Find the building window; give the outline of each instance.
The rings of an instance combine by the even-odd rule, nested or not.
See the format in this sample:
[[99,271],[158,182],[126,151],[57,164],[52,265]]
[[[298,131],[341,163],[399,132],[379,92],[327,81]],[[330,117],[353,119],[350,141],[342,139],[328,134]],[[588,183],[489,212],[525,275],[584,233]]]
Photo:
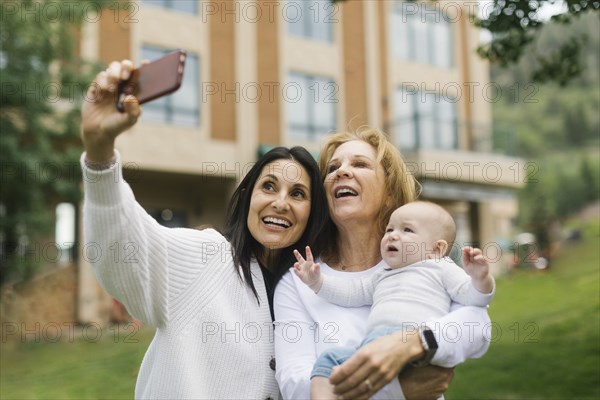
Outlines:
[[[197,56],[188,53],[185,62],[185,68],[183,80],[181,87],[174,93],[149,102],[144,105],[144,111],[142,114],[142,121],[147,122],[154,122],[191,127],[195,127],[199,125],[199,115],[200,111],[199,100],[200,95],[199,74],[199,60]],[[158,59],[170,51],[149,47],[143,47],[141,53],[141,59],[146,59],[152,61]]]
[[446,16],[436,8],[436,4],[398,1],[394,4],[391,25],[392,38],[391,42],[393,55],[397,59],[432,65],[443,68],[451,68],[453,64],[452,49],[453,44],[451,24]]
[[154,6],[168,9],[191,14],[197,14],[197,0],[175,0],[177,1],[169,0],[143,0],[143,3]]
[[428,149],[454,149],[458,148],[457,135],[456,100],[438,93],[413,91],[400,88],[396,91],[395,100],[395,124],[394,128],[396,143],[401,150]]
[[331,42],[333,37],[333,29],[334,23],[338,22],[337,13],[339,8],[329,0],[289,0],[284,5],[282,9],[282,14],[284,19],[288,25],[288,30],[291,35],[323,41],[327,42]]
[[289,137],[294,140],[311,141],[317,141],[335,129],[336,123],[337,85],[331,80],[325,77],[294,73],[289,73],[283,92],[284,101],[286,105]]

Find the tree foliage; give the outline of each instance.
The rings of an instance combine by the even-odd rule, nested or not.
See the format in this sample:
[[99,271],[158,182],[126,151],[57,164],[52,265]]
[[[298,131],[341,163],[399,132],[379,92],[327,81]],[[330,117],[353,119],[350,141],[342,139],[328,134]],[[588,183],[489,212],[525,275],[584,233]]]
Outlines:
[[597,153],[584,154],[577,152],[570,151],[562,155],[553,154],[535,161],[538,172],[534,179],[529,180],[526,186],[519,194],[519,225],[524,229],[531,230],[539,236],[543,232],[547,233],[552,222],[561,221],[580,210],[585,206],[600,199],[600,162]]
[[[58,201],[78,202],[80,194],[80,170],[78,164],[81,147],[79,139],[80,125],[80,104],[91,75],[83,72],[84,65],[76,55],[75,46],[76,33],[85,14],[81,10],[92,1],[52,1],[52,7],[47,7],[45,1],[2,1],[0,32],[0,83],[1,87],[0,128],[1,179],[0,190],[0,283],[29,276],[41,262],[40,257],[31,256],[39,249],[40,241],[52,236],[54,207]],[[94,1],[97,10],[103,4]]]
[[[508,66],[516,63],[527,53],[535,59],[535,67],[532,72],[531,79],[535,82],[555,82],[563,86],[582,73],[585,67],[585,61],[582,57],[582,53],[588,42],[587,34],[575,35],[558,45],[547,48],[538,47],[537,42],[541,29],[549,23],[555,23],[565,25],[572,25],[577,23],[582,15],[591,12],[597,13],[600,8],[600,1],[584,0],[493,0],[493,6],[487,17],[477,20],[476,25],[491,32],[492,38],[490,42],[479,47],[478,52],[481,56],[500,66]],[[544,5],[552,5],[556,3],[566,6],[563,12],[551,17],[550,22],[540,17],[540,11]]]
[[[519,192],[519,217],[517,223],[523,229],[535,233],[544,243],[550,240],[548,233],[552,224],[564,220],[587,205],[600,199],[600,116],[597,111],[600,107],[600,22],[595,13],[579,16],[577,24],[567,26],[560,24],[549,24],[540,29],[537,46],[541,48],[558,47],[569,41],[571,36],[587,34],[588,42],[585,51],[585,61],[587,68],[564,87],[558,82],[535,84],[526,99],[522,96],[505,96],[493,105],[493,125],[496,133],[506,131],[507,125],[514,136],[516,155],[527,159],[536,165],[535,177]],[[529,84],[528,79],[536,68],[535,55],[525,54],[518,62],[506,68],[495,66],[491,68],[491,78],[502,87],[505,93],[517,93]]]
[[524,55],[518,63],[507,68],[491,67],[491,80],[497,83],[505,94],[500,101],[493,104],[494,129],[501,131],[510,126],[516,141],[516,155],[532,159],[537,159],[551,153],[572,149],[582,149],[597,147],[600,142],[600,116],[597,111],[600,107],[600,21],[594,13],[581,17],[577,24],[569,27],[553,24],[545,26],[540,32],[539,45],[543,47],[554,45],[559,46],[570,40],[569,33],[576,35],[588,33],[588,45],[585,52],[586,63],[589,67],[579,76],[573,79],[567,87],[561,87],[558,83],[530,84],[527,79],[535,69],[535,61],[533,55]]

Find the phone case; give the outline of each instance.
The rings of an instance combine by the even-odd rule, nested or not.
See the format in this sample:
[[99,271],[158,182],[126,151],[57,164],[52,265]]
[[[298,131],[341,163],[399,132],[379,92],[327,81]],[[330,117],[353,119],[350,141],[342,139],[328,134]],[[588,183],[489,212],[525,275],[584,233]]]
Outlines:
[[125,112],[123,102],[126,96],[131,94],[135,96],[140,104],[142,104],[174,92],[180,87],[182,82],[186,56],[185,50],[178,50],[168,54],[157,60],[148,64],[143,65],[139,68],[133,71],[129,80],[119,83],[119,93],[117,101],[117,109],[121,112]]

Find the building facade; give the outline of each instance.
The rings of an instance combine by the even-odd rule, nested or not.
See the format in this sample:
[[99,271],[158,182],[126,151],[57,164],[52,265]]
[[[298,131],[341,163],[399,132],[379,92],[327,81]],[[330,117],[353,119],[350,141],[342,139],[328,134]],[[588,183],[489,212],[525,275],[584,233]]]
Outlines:
[[[303,145],[316,155],[323,139],[329,132],[353,129],[366,125],[386,131],[406,158],[409,167],[422,183],[422,197],[441,204],[453,214],[458,226],[457,242],[480,245],[497,267],[503,263],[499,239],[510,234],[511,220],[517,212],[514,190],[524,183],[523,160],[495,153],[491,125],[491,106],[498,98],[497,88],[490,82],[488,65],[475,54],[480,34],[471,22],[474,1],[447,1],[431,3],[416,3],[391,0],[366,1],[352,0],[334,4],[326,0],[224,0],[128,1],[100,15],[82,28],[81,51],[86,58],[108,62],[121,59],[152,60],[173,49],[182,48],[188,52],[183,87],[173,95],[145,105],[141,122],[116,140],[125,168],[124,174],[143,207],[161,223],[172,226],[222,225],[228,198],[236,184],[264,149],[277,145]],[[78,319],[83,322],[104,320],[110,300],[97,286],[89,265],[80,259]]]

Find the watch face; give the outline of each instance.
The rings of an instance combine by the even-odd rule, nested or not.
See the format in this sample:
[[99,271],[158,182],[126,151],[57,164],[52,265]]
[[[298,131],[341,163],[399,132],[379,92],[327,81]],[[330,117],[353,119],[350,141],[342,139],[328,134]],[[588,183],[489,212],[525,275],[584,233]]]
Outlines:
[[439,347],[438,346],[437,342],[433,333],[434,332],[429,329],[424,329],[423,331],[423,335],[427,343],[429,349],[431,350],[435,350]]
[[428,365],[433,358],[438,348],[438,345],[432,330],[426,327],[420,329],[420,338],[425,352],[421,359],[411,362],[411,365],[418,367],[422,367]]

